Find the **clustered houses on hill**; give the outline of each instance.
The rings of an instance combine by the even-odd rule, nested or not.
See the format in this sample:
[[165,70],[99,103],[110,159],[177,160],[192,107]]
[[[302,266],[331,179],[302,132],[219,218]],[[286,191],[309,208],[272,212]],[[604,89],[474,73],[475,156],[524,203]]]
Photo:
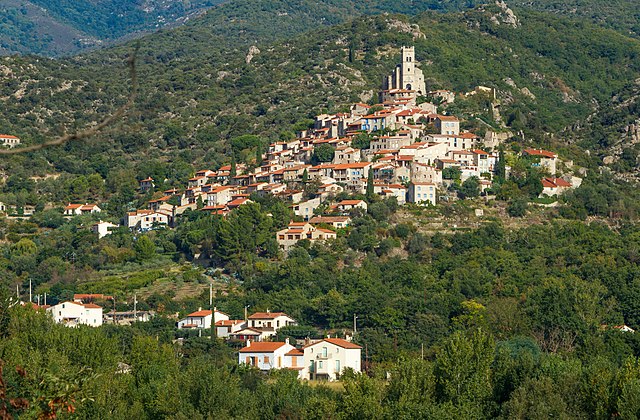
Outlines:
[[[475,134],[461,129],[461,122],[456,116],[439,114],[436,104],[422,101],[425,93],[447,103],[455,101],[455,93],[447,91],[426,92],[425,79],[416,59],[414,47],[402,47],[401,61],[393,73],[384,79],[379,104],[372,106],[361,103],[352,104],[349,112],[317,115],[313,128],[301,131],[295,139],[271,143],[256,168],[250,169],[244,164],[222,166],[216,170],[202,169],[186,182],[184,192],[173,189],[155,195],[146,208],[127,213],[123,225],[142,232],[160,226],[173,226],[175,219],[189,208],[224,216],[234,209],[251,202],[249,196],[275,196],[289,202],[295,215],[307,221],[319,215],[319,208],[327,209],[326,217],[346,215],[355,208],[368,209],[364,201],[347,200],[339,203],[331,202],[337,193],[365,194],[368,183],[373,182],[373,193],[386,198],[394,196],[399,204],[435,205],[440,192],[452,183],[450,173],[459,174],[460,183],[471,177],[478,177],[482,191],[489,189],[498,163],[498,155],[483,149],[482,139]],[[297,240],[306,239],[313,241],[330,239],[336,235],[315,223],[289,226],[276,234],[281,249],[288,250]],[[558,157],[555,153],[536,149],[524,149],[522,154],[536,157],[538,164],[555,177]],[[544,181],[544,194],[557,195],[572,187],[572,180],[549,178]],[[140,192],[154,191],[157,182],[151,177],[139,181]],[[70,204],[64,214],[78,214],[86,211],[88,205]],[[305,194],[302,187],[311,181],[318,189],[312,194]],[[345,227],[331,223],[333,229]],[[315,155],[322,151],[322,160]]]

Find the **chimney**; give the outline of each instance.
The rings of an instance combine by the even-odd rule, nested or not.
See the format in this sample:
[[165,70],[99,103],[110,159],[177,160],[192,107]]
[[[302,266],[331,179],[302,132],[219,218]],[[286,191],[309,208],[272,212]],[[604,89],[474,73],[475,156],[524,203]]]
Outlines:
[[266,313],[269,314],[270,312],[270,311],[267,307]]
[[248,339],[246,343],[246,347],[250,347],[251,343],[252,342]]
[[198,307],[198,311],[201,311],[202,309],[202,307]]
[[288,346],[290,344],[289,339],[290,338],[286,338],[285,341],[285,342]]

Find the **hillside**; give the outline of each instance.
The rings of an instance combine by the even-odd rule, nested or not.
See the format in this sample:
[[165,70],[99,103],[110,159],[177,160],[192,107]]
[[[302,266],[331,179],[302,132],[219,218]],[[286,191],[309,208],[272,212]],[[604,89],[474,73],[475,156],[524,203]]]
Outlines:
[[[69,55],[90,48],[110,45],[118,40],[139,36],[143,33],[161,28],[184,24],[207,9],[220,5],[209,11],[207,19],[200,22],[220,34],[232,34],[240,41],[270,41],[305,32],[310,28],[341,23],[361,14],[368,15],[382,13],[418,14],[429,10],[442,12],[463,11],[489,2],[474,0],[428,0],[419,2],[379,0],[365,2],[328,0],[318,1],[298,0],[291,2],[276,0],[197,0],[188,2],[171,0],[119,1],[109,0],[94,2],[35,0],[7,0],[0,6],[3,17],[0,21],[0,55],[15,54],[37,54],[47,56]],[[516,0],[508,3],[519,8],[542,11],[592,22],[597,25],[617,30],[626,35],[637,37],[639,32],[638,22],[640,14],[634,1],[625,0],[603,3],[596,0],[540,0],[532,1]]]
[[[393,68],[401,45],[414,43],[431,87],[446,87],[462,93],[482,84],[498,88],[502,114],[509,129],[522,130],[536,142],[563,142],[548,135],[579,123],[606,103],[630,81],[640,76],[640,42],[589,24],[531,12],[519,14],[521,26],[497,25],[491,21],[496,9],[455,14],[426,14],[416,18],[383,16],[364,19],[302,35],[283,42],[262,43],[250,63],[246,60],[249,47],[222,34],[208,17],[176,30],[160,32],[142,39],[138,65],[141,93],[135,111],[125,120],[88,143],[45,152],[46,161],[36,160],[30,171],[42,174],[52,171],[88,173],[98,169],[105,175],[112,166],[127,166],[144,152],[146,158],[166,159],[182,148],[185,160],[217,164],[226,160],[228,139],[245,134],[257,134],[271,141],[305,127],[312,116],[327,110],[337,111],[352,101],[368,101],[379,87],[381,77]],[[0,62],[9,82],[0,88],[0,99],[6,112],[0,117],[0,127],[23,138],[27,142],[38,142],[69,127],[84,127],[123,101],[128,83],[122,59],[134,48],[131,44],[64,60],[35,60],[27,58],[6,58]],[[482,113],[485,121],[494,125],[482,104],[469,104],[470,110],[458,109],[459,113]],[[20,171],[17,166],[5,160],[5,167]],[[522,93],[525,86],[533,95]],[[111,157],[104,163],[104,153]]]
[[572,17],[585,19],[599,25],[617,30],[625,34],[636,37],[640,36],[640,10],[637,3],[633,1],[623,0],[616,0],[603,2],[599,0],[517,0],[508,2],[510,5],[543,11],[567,17]]
[[220,3],[222,0],[197,0],[188,2],[169,0],[84,1],[58,0],[5,0],[0,7],[0,55],[18,54],[39,54],[47,56],[63,55],[77,52],[84,49],[102,46],[120,38],[141,31],[156,30],[163,27],[183,23],[203,11]]

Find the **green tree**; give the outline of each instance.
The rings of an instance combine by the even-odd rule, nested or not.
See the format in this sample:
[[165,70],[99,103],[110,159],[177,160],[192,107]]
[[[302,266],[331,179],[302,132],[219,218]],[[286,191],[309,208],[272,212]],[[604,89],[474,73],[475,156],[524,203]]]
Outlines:
[[462,198],[474,198],[480,196],[480,182],[478,177],[472,176],[465,180],[460,187],[459,192],[462,196]]
[[314,148],[314,152],[312,158],[312,162],[315,163],[331,162],[334,157],[335,148],[328,144],[321,144]]
[[138,237],[138,238],[134,246],[137,261],[144,261],[149,260],[155,257],[156,253],[156,248],[154,243],[147,235],[142,235]]
[[374,187],[374,178],[373,169],[374,168],[370,167],[368,172],[368,176],[366,190],[366,198],[369,203],[370,203],[374,200],[375,196]]
[[461,332],[455,332],[438,352],[436,356],[435,372],[437,380],[437,392],[441,402],[450,401],[455,405],[459,405],[465,402],[472,402],[481,413],[486,408],[492,393],[491,365],[494,357],[495,347],[493,337],[479,330],[469,335]]

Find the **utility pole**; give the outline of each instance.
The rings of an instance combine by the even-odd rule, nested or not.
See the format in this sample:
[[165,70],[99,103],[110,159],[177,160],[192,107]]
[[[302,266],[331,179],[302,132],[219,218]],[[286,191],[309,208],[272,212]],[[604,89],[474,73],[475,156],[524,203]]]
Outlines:
[[244,310],[244,317],[245,323],[248,323],[248,307],[249,309],[250,305],[245,305]]
[[353,332],[354,338],[357,331],[357,318],[358,318],[356,314],[354,312],[353,317]]
[[29,282],[29,303],[32,303],[32,280],[30,277]]
[[216,323],[215,314],[216,310],[213,306],[213,285],[214,284],[210,283],[209,292],[209,306],[212,313],[211,328],[211,337],[213,341],[217,338]]
[[20,300],[19,285],[20,284],[16,284],[16,296],[19,303]]
[[137,321],[137,295],[138,294],[134,293],[134,321]]
[[44,296],[44,304],[46,307],[47,303],[47,294],[45,291]]

